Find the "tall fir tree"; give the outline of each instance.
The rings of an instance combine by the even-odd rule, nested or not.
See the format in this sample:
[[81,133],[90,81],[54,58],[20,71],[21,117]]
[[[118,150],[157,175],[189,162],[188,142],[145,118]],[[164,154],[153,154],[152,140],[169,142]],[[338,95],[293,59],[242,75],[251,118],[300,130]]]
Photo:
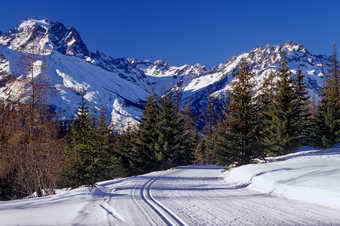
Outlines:
[[159,163],[158,162],[156,157],[155,148],[155,144],[158,139],[158,134],[156,129],[158,121],[159,107],[156,100],[156,97],[150,96],[147,100],[141,122],[136,132],[132,138],[131,142],[132,146],[132,152],[129,156],[129,161],[134,167],[134,174],[149,172],[157,169]]
[[67,162],[64,171],[64,185],[74,187],[81,185],[87,185],[94,186],[96,182],[108,179],[112,179],[113,173],[117,166],[117,162],[112,155],[109,154],[109,132],[104,128],[105,126],[104,118],[100,118],[97,129],[95,126],[87,108],[83,95],[82,96],[81,103],[76,116],[76,119],[72,122],[71,127],[67,136],[68,145],[65,151]]
[[266,133],[267,122],[270,118],[267,114],[271,105],[274,98],[275,91],[276,87],[275,79],[275,75],[272,71],[264,80],[261,87],[259,87],[258,93],[255,98],[256,107],[257,111],[257,119],[256,127],[258,138],[257,138],[259,142],[259,153],[262,154],[258,157],[264,159],[266,155],[266,147],[263,141],[264,138]]
[[340,141],[340,85],[339,67],[339,63],[337,59],[337,54],[336,47],[334,44],[332,57],[331,57],[329,66],[330,68],[329,73],[326,78],[325,85],[322,90],[320,104],[317,113],[316,122],[318,130],[318,135],[319,139],[318,146],[325,148],[331,147],[335,144]]
[[[196,159],[196,163],[211,164],[217,164],[217,158],[216,154],[219,148],[218,143],[218,139],[219,123],[223,120],[224,113],[218,112],[212,98],[209,98],[207,104],[207,108],[203,115],[204,119],[204,125],[203,132],[204,136],[200,140],[195,151]],[[226,108],[226,103],[222,106]]]
[[[212,136],[214,140],[214,144],[213,148],[215,160],[212,163],[219,165],[228,165],[232,164],[236,162],[239,163],[238,155],[237,150],[232,149],[232,144],[230,144],[230,140],[234,138],[231,136],[230,127],[227,120],[223,120],[218,122],[216,128],[210,136]],[[206,142],[205,146],[210,148],[209,141],[209,136],[208,139],[204,140],[204,142]]]
[[276,82],[276,86],[274,90],[274,95],[272,100],[265,111],[264,128],[262,140],[262,144],[265,148],[267,155],[278,155],[288,153],[295,149],[298,145],[299,141],[299,135],[297,130],[298,126],[299,113],[296,106],[297,100],[297,96],[294,87],[293,81],[290,77],[290,74],[285,57],[282,57],[281,66],[278,72],[278,81]]
[[255,86],[254,81],[254,75],[250,72],[246,62],[241,62],[239,72],[236,76],[236,80],[232,85],[230,96],[230,101],[227,114],[227,119],[220,125],[218,130],[219,150],[217,154],[219,163],[228,164],[235,162],[238,164],[247,164],[254,158],[258,156],[259,147],[257,137],[256,123],[257,115],[256,106],[254,98],[254,90]]
[[186,139],[188,139],[188,149],[186,153],[187,164],[190,164],[194,162],[195,158],[195,150],[198,144],[199,140],[199,135],[197,129],[195,125],[195,117],[193,113],[191,108],[192,104],[192,100],[190,99],[186,106],[179,112],[181,118],[182,116],[184,123],[184,128],[186,136]]
[[157,161],[161,164],[161,168],[165,169],[173,166],[190,164],[192,161],[193,150],[192,145],[193,141],[191,136],[188,130],[186,130],[185,125],[184,119],[179,113],[177,108],[173,102],[171,96],[166,96],[160,99],[158,121],[158,123],[156,124],[157,140],[155,144],[155,148]]
[[87,108],[85,102],[83,95],[82,96],[80,105],[75,119],[72,123],[68,135],[67,133],[68,146],[65,151],[67,162],[66,166],[64,170],[64,182],[66,186],[76,187],[82,185],[94,185],[95,181],[96,174],[95,170],[93,166],[94,159],[95,133],[95,129],[91,118]]
[[[117,133],[112,134],[112,151],[115,156],[119,159],[120,163],[122,169],[120,175],[122,177],[131,176],[142,172],[143,171],[139,168],[141,164],[140,161],[138,153],[136,151],[134,143],[137,136],[137,132],[136,128],[130,125],[128,125],[126,129],[124,131]],[[147,164],[146,161],[145,164]]]
[[309,95],[304,82],[304,76],[301,71],[299,69],[293,82],[293,87],[295,91],[296,95],[296,98],[295,105],[297,117],[296,132],[298,135],[299,140],[298,141],[298,145],[311,145],[313,142],[312,137],[313,139],[313,128],[314,128],[311,111],[311,104]]
[[104,180],[107,179],[112,179],[119,176],[125,176],[126,174],[125,170],[121,164],[121,160],[114,150],[113,143],[113,135],[107,124],[105,113],[105,108],[101,108],[98,117],[95,130],[96,142],[96,146],[97,152],[101,154],[98,159],[98,164],[101,168],[99,173],[101,178]]
[[212,98],[208,98],[207,106],[206,111],[205,111],[203,116],[204,118],[204,126],[203,131],[206,135],[210,133],[216,129],[218,121],[219,121],[218,113],[216,112],[214,103]]
[[174,103],[170,96],[166,96],[157,101],[155,97],[149,97],[147,101],[141,123],[132,139],[133,153],[129,158],[129,164],[135,165],[136,173],[143,173],[156,170],[169,168],[173,166],[190,164],[193,160],[193,137],[188,125],[184,121],[183,113],[178,112],[178,108]]

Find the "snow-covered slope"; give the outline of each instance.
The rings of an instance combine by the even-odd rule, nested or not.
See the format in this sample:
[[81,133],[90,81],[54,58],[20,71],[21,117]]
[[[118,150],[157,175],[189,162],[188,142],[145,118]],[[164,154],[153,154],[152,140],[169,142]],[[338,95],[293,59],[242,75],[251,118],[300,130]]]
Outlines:
[[[281,166],[276,162],[276,167],[258,165],[262,170],[253,166],[257,173],[264,172],[262,177],[273,178],[277,177],[288,184],[290,180],[294,184],[310,184],[304,190],[303,194],[297,190],[291,190],[291,194],[295,191],[295,196],[302,195],[311,199],[318,197],[322,198],[316,189],[323,185],[324,194],[328,194],[327,200],[333,199],[334,204],[327,207],[294,201],[251,190],[244,186],[235,186],[230,179],[223,180],[223,168],[215,166],[184,166],[173,169],[99,183],[97,187],[92,189],[84,187],[68,191],[63,190],[52,196],[4,202],[0,202],[0,221],[2,226],[19,225],[122,225],[130,226],[153,225],[177,225],[181,226],[198,225],[206,226],[210,225],[217,226],[232,225],[236,226],[279,225],[310,226],[339,225],[340,215],[338,209],[332,209],[339,201],[339,158],[340,153],[317,151],[312,153],[305,153],[301,156],[290,156],[282,157]],[[243,170],[241,166],[233,171],[243,172],[236,175],[241,178],[248,175],[251,171]],[[316,157],[311,161],[310,156]]]
[[[93,53],[88,49],[75,28],[66,28],[62,23],[45,20],[29,19],[24,21],[15,28],[6,33],[0,33],[0,71],[7,71],[11,72],[20,78],[24,78],[27,73],[24,69],[25,61],[25,56],[29,55],[43,62],[44,67],[43,72],[56,91],[55,96],[51,99],[51,103],[60,109],[64,109],[69,118],[75,111],[79,102],[78,92],[84,89],[87,93],[85,98],[93,110],[103,107],[107,109],[107,114],[111,117],[112,123],[122,128],[130,122],[137,122],[143,110],[143,105],[148,95],[163,95],[168,92],[179,92],[182,106],[190,101],[194,112],[200,115],[205,108],[208,98],[214,98],[218,101],[228,91],[230,83],[233,79],[240,61],[244,59],[249,63],[255,75],[259,85],[270,71],[276,71],[283,53],[288,58],[289,67],[293,73],[300,69],[306,75],[305,81],[313,98],[318,98],[320,89],[323,84],[323,78],[326,67],[327,57],[310,54],[303,46],[290,42],[275,46],[268,46],[257,48],[233,58],[213,68],[198,64],[192,65],[172,66],[161,60],[151,61],[128,58],[114,58],[98,51]],[[24,79],[20,79],[22,84],[14,83],[9,83],[4,87],[0,88],[0,96],[6,98],[9,94],[4,92],[5,89],[13,95],[25,91]]]
[[224,175],[226,181],[237,186],[247,186],[249,189],[264,193],[286,198],[325,206],[340,209],[340,148],[334,148],[325,150],[314,150],[302,151],[284,156],[269,158],[269,163],[247,165],[236,168],[229,171]]

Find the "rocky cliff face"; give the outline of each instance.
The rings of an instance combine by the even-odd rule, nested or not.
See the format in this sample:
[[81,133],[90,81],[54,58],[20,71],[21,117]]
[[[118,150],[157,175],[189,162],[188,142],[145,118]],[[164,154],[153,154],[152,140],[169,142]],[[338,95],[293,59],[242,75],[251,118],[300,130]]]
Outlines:
[[100,52],[90,52],[75,28],[66,28],[62,23],[45,20],[28,19],[7,33],[0,33],[0,71],[7,71],[21,78],[16,81],[8,82],[0,87],[0,98],[6,98],[10,95],[15,97],[26,91],[24,77],[28,75],[25,70],[28,56],[38,62],[37,65],[44,65],[42,69],[35,72],[37,76],[45,75],[56,93],[49,100],[50,104],[64,111],[66,117],[71,118],[79,104],[79,91],[86,91],[85,98],[93,112],[104,106],[116,129],[123,128],[130,123],[137,123],[143,111],[143,105],[147,96],[152,94],[163,95],[168,92],[179,92],[182,106],[190,102],[195,113],[200,115],[206,106],[208,98],[213,98],[218,102],[230,88],[230,82],[233,80],[239,64],[242,59],[248,62],[259,86],[270,72],[277,70],[280,60],[284,54],[287,59],[293,77],[299,69],[305,74],[305,82],[312,98],[318,99],[324,78],[328,56],[314,55],[301,45],[291,42],[287,42],[280,45],[259,47],[228,60],[224,63],[212,68],[198,64],[192,65],[172,66],[162,60],[152,61],[144,61],[128,58],[115,58]]

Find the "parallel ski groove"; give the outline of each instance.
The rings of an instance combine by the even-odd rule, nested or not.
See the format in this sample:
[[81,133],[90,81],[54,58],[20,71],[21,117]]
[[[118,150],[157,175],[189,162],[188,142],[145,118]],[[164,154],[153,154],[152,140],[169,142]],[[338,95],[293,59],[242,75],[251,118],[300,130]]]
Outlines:
[[152,185],[157,179],[153,178],[151,183],[149,183],[147,191],[147,193],[150,199],[158,206],[170,216],[171,216],[173,220],[175,220],[178,225],[183,226],[187,226],[187,224],[177,216],[170,210],[158,201],[154,199],[150,192],[151,190]]
[[140,190],[140,195],[142,199],[162,220],[166,225],[170,226],[174,225],[183,226],[188,226],[184,222],[171,211],[158,201],[152,196],[150,191],[152,188],[152,184],[158,179],[154,178],[150,178],[146,183],[144,183]]
[[148,199],[144,194],[144,190],[146,190],[145,188],[147,185],[148,184],[153,180],[151,179],[149,180],[145,183],[143,185],[140,190],[140,194],[143,201],[148,204],[153,211],[167,224],[165,225],[171,226],[173,225],[169,219],[168,220],[166,216],[165,216],[156,208],[152,202],[148,200]]

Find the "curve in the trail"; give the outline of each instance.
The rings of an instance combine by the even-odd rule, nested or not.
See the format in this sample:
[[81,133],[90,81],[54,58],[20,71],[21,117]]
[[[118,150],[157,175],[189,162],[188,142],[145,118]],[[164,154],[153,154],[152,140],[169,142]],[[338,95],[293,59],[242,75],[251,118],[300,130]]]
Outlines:
[[130,194],[135,205],[147,219],[149,219],[151,223],[152,220],[146,212],[144,208],[142,208],[140,204],[137,200],[138,199],[137,196],[138,198],[137,191],[138,191],[137,188],[137,184],[134,184],[133,187],[134,188],[130,190]]
[[181,219],[169,209],[164,205],[160,202],[155,199],[152,195],[151,192],[152,188],[152,184],[158,179],[154,178],[151,183],[150,182],[147,188],[147,193],[149,198],[160,208],[170,216],[172,217],[172,218],[178,225],[183,226],[189,226]]
[[143,201],[160,217],[165,224],[169,226],[176,225],[182,226],[186,226],[188,225],[171,211],[158,201],[151,195],[152,185],[157,179],[155,178],[157,177],[154,177],[150,179],[145,183],[144,183],[140,190],[140,195]]

